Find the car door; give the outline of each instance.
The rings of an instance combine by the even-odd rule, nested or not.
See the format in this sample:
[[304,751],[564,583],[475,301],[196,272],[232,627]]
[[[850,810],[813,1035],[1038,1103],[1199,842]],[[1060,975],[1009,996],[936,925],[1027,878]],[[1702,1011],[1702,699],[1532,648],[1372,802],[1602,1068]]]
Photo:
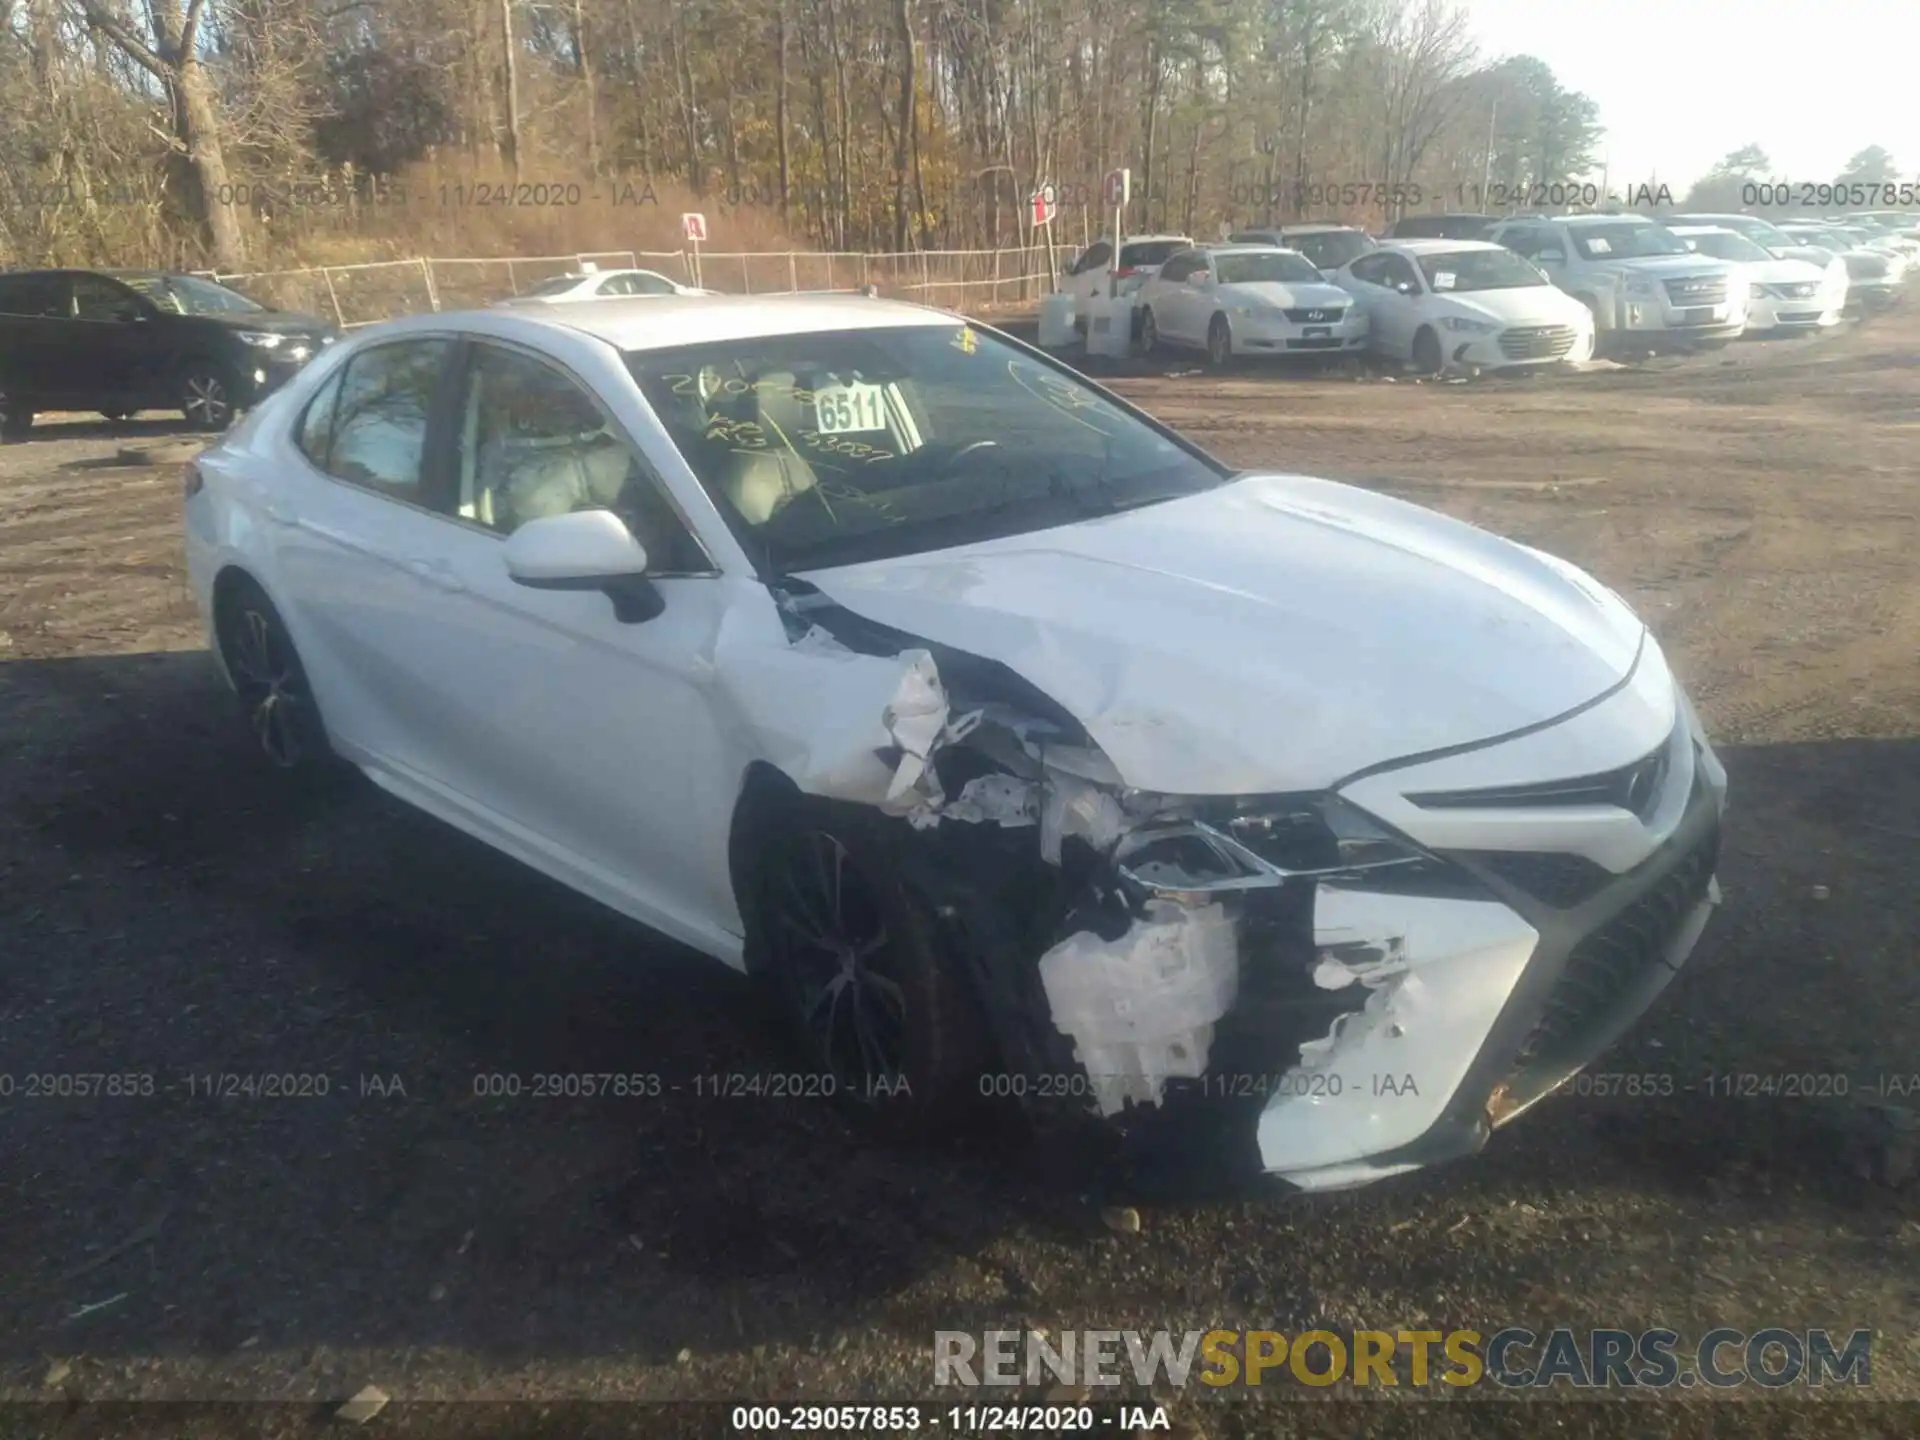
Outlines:
[[422,666],[446,629],[445,593],[427,561],[445,522],[427,507],[426,444],[430,417],[441,398],[454,341],[447,336],[410,337],[358,351],[323,387],[299,416],[290,464],[266,479],[256,500],[271,547],[272,590],[296,642],[334,738],[351,757],[410,780],[429,772],[446,717]]
[[1087,316],[1091,299],[1106,293],[1108,272],[1113,253],[1113,245],[1103,240],[1090,247],[1073,266],[1071,290],[1075,297],[1077,314],[1083,319]]
[[1387,253],[1375,252],[1357,259],[1344,271],[1348,282],[1341,287],[1350,292],[1369,318],[1368,349],[1375,353],[1392,354],[1390,301],[1397,298],[1388,287],[1388,261],[1394,257]]
[[65,347],[71,328],[68,280],[64,275],[53,273],[26,273],[0,276],[0,391],[36,402],[59,398],[71,375],[72,363]]
[[[430,576],[431,643],[408,659],[433,710],[425,719],[434,740],[419,762],[439,787],[493,833],[538,847],[553,864],[596,891],[618,886],[630,909],[682,938],[693,938],[732,904],[719,837],[723,837],[739,767],[709,705],[711,662],[725,611],[726,585],[642,454],[588,387],[550,358],[499,341],[467,344],[446,428],[446,478],[413,558]],[[507,537],[530,520],[582,509],[609,509],[620,515],[648,553],[648,574],[664,604],[645,622],[622,621],[605,593],[528,588],[509,577],[502,555]]]
[[130,406],[159,399],[165,389],[177,331],[150,301],[116,280],[98,274],[76,273],[71,278],[72,319],[65,347],[71,367],[67,389],[70,402],[92,408]]
[[1166,340],[1181,343],[1191,343],[1191,292],[1187,284],[1189,277],[1204,262],[1194,252],[1182,252],[1171,257],[1155,277],[1145,283],[1142,298],[1151,307],[1159,334]]
[[1424,298],[1424,289],[1416,267],[1406,255],[1388,251],[1380,257],[1381,292],[1374,321],[1375,331],[1381,337],[1383,353],[1400,358],[1410,358],[1413,338],[1420,325]]

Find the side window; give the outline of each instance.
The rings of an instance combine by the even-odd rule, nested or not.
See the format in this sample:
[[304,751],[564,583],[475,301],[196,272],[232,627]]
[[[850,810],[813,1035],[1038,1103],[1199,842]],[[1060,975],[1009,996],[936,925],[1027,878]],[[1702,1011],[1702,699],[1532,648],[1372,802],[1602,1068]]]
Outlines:
[[674,293],[672,284],[663,277],[645,272],[638,272],[628,277],[630,293],[638,295],[662,295]]
[[0,314],[40,318],[59,318],[68,315],[67,298],[64,281],[58,277],[43,275],[0,277]]
[[1186,280],[1199,266],[1201,262],[1200,257],[1191,253],[1182,253],[1168,260],[1159,272],[1159,279],[1170,282],[1180,282]]
[[1386,283],[1385,277],[1386,263],[1392,256],[1376,253],[1362,257],[1350,266],[1350,274],[1356,279],[1372,285],[1382,285]]
[[115,283],[98,276],[81,275],[74,277],[72,284],[75,318],[92,321],[118,321],[130,319],[141,311],[140,303],[132,293]]
[[1402,284],[1410,285],[1414,294],[1420,293],[1422,288],[1414,265],[1404,256],[1395,254],[1388,257],[1388,285],[1397,287]]
[[1112,255],[1112,247],[1110,243],[1102,241],[1094,244],[1084,253],[1074,267],[1074,274],[1085,274],[1108,263]]
[[451,345],[441,338],[382,345],[352,357],[339,383],[325,470],[338,479],[417,504],[421,497],[423,456],[431,401]]
[[598,296],[607,297],[628,296],[636,293],[632,277],[624,275],[613,275],[602,281],[595,292]]
[[619,515],[647,551],[650,574],[711,572],[714,566],[680,519],[650,468],[586,390],[562,372],[516,351],[485,344],[475,346],[459,402],[457,443],[459,516],[506,535],[529,520],[581,510],[608,509]]
[[327,471],[337,399],[341,388],[341,376],[337,375],[325,383],[319,394],[310,401],[300,423],[295,439],[296,447],[319,469]]

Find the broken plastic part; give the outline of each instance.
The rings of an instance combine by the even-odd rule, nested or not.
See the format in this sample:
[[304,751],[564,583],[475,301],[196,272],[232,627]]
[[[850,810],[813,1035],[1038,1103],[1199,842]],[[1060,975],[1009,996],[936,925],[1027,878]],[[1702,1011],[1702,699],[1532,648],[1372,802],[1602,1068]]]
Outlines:
[[1050,771],[1041,805],[1041,857],[1050,864],[1060,864],[1062,842],[1069,837],[1082,837],[1101,855],[1110,850],[1126,830],[1127,818],[1114,794],[1069,772]]
[[1082,930],[1055,946],[1040,959],[1039,972],[1056,1027],[1074,1041],[1075,1054],[1087,1073],[1101,1115],[1114,1115],[1130,1104],[1159,1104],[1168,1078],[1203,1076],[1216,1024],[1238,997],[1239,955],[1236,924],[1219,904],[1188,908],[1155,899],[1119,940],[1110,942]]

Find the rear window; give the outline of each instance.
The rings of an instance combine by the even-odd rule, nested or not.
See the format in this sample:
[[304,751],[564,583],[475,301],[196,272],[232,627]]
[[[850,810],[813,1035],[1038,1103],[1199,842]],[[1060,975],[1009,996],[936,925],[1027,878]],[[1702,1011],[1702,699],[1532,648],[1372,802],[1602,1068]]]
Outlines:
[[1478,215],[1430,215],[1405,217],[1396,222],[1391,233],[1397,238],[1480,239],[1494,222],[1493,217]]
[[1123,245],[1120,254],[1120,268],[1134,268],[1161,265],[1176,252],[1190,247],[1191,241],[1178,239],[1174,240],[1145,242]]
[[1299,234],[1283,242],[1299,252],[1321,270],[1331,270],[1341,268],[1352,260],[1377,248],[1376,243],[1365,233],[1355,230]]

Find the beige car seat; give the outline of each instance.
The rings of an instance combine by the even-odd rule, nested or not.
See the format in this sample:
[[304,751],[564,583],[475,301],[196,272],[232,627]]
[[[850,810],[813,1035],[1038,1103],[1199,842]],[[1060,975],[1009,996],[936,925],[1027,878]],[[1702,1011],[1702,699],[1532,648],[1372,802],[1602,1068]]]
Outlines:
[[758,425],[767,442],[766,450],[730,447],[722,457],[718,479],[723,492],[747,523],[756,527],[765,524],[782,506],[818,484],[818,473],[796,450],[801,430],[812,425],[812,418],[793,394],[794,376],[781,372],[766,372],[749,394],[713,402],[715,412]]

